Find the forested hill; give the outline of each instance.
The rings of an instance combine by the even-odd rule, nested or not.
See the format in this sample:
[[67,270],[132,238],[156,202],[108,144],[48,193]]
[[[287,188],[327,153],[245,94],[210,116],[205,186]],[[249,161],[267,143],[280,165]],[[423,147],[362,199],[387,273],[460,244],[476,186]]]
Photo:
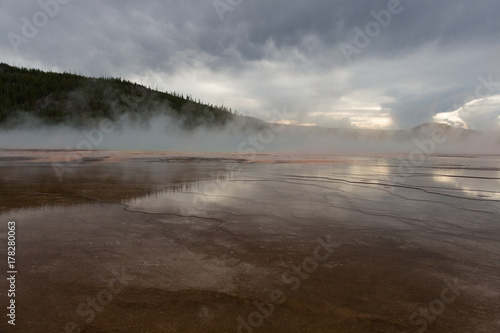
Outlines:
[[96,121],[105,118],[116,120],[125,114],[134,119],[146,119],[150,116],[160,113],[168,115],[177,120],[185,128],[194,128],[201,125],[210,126],[221,126],[234,117],[234,112],[226,107],[209,105],[194,100],[190,97],[181,94],[160,92],[118,78],[89,78],[74,74],[46,72],[34,69],[19,68],[0,63],[0,127],[6,128],[18,126],[26,119],[26,115],[34,116],[45,124],[66,124],[77,127],[84,127],[91,126]]

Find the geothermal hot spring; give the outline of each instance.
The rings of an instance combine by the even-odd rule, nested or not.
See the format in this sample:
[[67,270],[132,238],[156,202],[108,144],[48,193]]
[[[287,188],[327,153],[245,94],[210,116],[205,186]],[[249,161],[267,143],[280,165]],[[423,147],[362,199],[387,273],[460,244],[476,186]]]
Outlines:
[[[3,150],[0,159],[0,210],[2,249],[2,295],[6,294],[7,221],[16,222],[16,307],[18,332],[405,332],[500,332],[500,156],[431,155],[407,172],[401,172],[401,161],[394,155],[256,154],[162,153],[103,151],[82,153],[81,159],[68,163],[65,151],[26,150]],[[6,320],[1,321],[0,332],[7,328]]]

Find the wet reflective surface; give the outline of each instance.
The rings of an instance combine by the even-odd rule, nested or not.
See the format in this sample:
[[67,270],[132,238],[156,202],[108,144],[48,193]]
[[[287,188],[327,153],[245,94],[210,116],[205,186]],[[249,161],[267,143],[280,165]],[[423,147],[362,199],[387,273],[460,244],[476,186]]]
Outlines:
[[[50,151],[42,159],[39,152],[4,152],[0,164],[0,202],[1,240],[6,240],[8,220],[17,221],[17,256],[18,266],[16,331],[33,332],[325,332],[416,332],[424,329],[429,332],[499,332],[500,326],[500,158],[496,156],[437,156],[426,159],[421,165],[403,168],[397,156],[317,156],[261,155],[258,159],[235,155],[185,156],[135,155],[131,153],[106,153],[83,160],[64,172],[61,182],[54,171]],[[6,301],[7,284],[3,283],[1,294]],[[10,329],[4,320],[0,325],[2,332]],[[6,270],[4,266],[0,274],[3,281]],[[6,248],[1,248],[0,253],[6,258]]]

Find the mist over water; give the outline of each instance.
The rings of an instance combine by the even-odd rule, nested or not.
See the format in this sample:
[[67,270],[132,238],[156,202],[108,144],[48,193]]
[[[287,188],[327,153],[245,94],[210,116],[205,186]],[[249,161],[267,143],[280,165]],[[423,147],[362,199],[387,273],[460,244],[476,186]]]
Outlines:
[[0,149],[54,149],[77,150],[129,150],[207,152],[235,152],[244,153],[275,152],[365,154],[388,153],[410,153],[416,150],[428,155],[433,154],[500,154],[500,133],[468,131],[436,124],[426,124],[410,130],[396,131],[353,129],[334,129],[288,125],[269,124],[251,118],[237,117],[223,126],[215,127],[200,126],[194,129],[185,129],[180,121],[164,114],[157,114],[144,118],[124,116],[114,122],[103,120],[90,127],[79,129],[69,125],[45,125],[35,118],[30,117],[10,128],[3,127],[0,131]]
[[183,129],[178,121],[165,115],[158,115],[145,119],[131,119],[127,118],[118,123],[102,122],[91,128],[79,129],[66,125],[40,125],[30,126],[26,124],[14,129],[0,130],[0,148],[5,149],[80,149],[103,150],[146,150],[155,151],[168,150],[205,151],[220,150],[224,151],[234,149],[232,141],[238,139],[230,127],[216,130],[218,131],[201,128],[191,131]]

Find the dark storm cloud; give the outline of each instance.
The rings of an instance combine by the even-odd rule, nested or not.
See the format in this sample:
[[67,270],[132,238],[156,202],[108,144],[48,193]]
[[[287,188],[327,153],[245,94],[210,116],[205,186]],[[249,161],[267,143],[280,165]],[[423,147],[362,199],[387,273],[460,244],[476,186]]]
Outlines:
[[[457,0],[427,1],[395,0],[357,1],[344,0],[290,1],[238,0],[202,1],[100,1],[60,0],[55,7],[55,0],[41,0],[54,13],[32,38],[22,35],[26,20],[34,24],[34,15],[43,10],[40,3],[5,0],[0,2],[1,61],[33,67],[78,72],[88,75],[120,76],[145,83],[190,93],[209,102],[229,104],[247,114],[265,118],[270,108],[284,106],[300,113],[302,122],[316,122],[320,125],[347,123],[370,108],[373,118],[386,113],[398,127],[408,127],[432,120],[437,113],[451,111],[464,104],[464,97],[473,93],[479,76],[493,75],[494,81],[500,81],[500,72],[496,63],[499,55],[500,19],[500,2],[492,0],[477,1]],[[350,45],[357,49],[347,59],[341,45]],[[12,40],[13,34],[25,39],[14,50]],[[377,16],[387,24],[378,23],[378,30],[366,31],[367,27],[376,28]],[[384,14],[393,11],[389,20]]]

